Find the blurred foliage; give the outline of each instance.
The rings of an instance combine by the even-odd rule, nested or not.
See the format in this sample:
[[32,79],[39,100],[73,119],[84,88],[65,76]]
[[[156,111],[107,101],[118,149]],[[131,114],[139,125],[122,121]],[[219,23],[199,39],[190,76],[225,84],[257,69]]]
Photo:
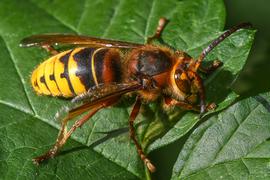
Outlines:
[[235,85],[235,89],[240,93],[245,96],[255,95],[259,93],[269,91],[270,89],[270,83],[266,81],[270,76],[270,23],[269,19],[270,15],[269,6],[270,8],[270,2],[267,0],[260,0],[256,1],[248,0],[236,0],[238,1],[230,0],[226,0],[225,3],[227,7],[227,14],[226,29],[240,22],[251,22],[257,31],[255,40],[251,52],[249,56],[247,65],[245,66],[244,71]]

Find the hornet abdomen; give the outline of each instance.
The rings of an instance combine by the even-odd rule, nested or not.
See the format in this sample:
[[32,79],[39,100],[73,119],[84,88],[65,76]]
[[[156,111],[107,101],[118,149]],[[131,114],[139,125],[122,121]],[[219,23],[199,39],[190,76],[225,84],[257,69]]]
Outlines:
[[85,92],[89,89],[100,84],[105,84],[113,82],[121,82],[121,74],[120,53],[117,49],[101,48],[75,48],[75,49],[62,52],[50,58],[39,65],[32,73],[31,82],[34,89],[38,94],[50,95],[54,96],[73,97],[77,95],[81,94]]

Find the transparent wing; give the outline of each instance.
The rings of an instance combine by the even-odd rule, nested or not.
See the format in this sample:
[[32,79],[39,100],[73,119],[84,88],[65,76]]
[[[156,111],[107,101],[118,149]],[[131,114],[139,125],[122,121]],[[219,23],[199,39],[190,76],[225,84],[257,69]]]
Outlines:
[[71,119],[72,118],[87,111],[96,106],[107,101],[113,101],[117,102],[120,97],[125,94],[131,92],[139,90],[143,88],[143,86],[139,83],[135,81],[136,82],[124,83],[114,83],[106,85],[101,85],[97,87],[90,89],[85,93],[78,96],[73,99],[72,99],[71,103],[65,106],[57,113],[55,118],[58,119],[62,119],[68,115]]
[[112,40],[106,39],[102,39],[93,37],[76,35],[68,34],[41,34],[39,35],[35,35],[27,37],[21,40],[20,45],[22,47],[27,47],[40,46],[51,45],[66,44],[82,46],[101,47],[106,47],[125,48],[135,48],[139,47],[144,46],[143,44],[139,44],[121,41]]

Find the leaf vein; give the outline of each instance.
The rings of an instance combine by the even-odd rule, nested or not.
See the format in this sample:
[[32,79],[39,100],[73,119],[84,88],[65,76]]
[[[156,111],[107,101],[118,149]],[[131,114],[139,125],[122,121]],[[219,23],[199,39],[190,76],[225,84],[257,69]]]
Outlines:
[[93,134],[93,133],[98,121],[99,121],[100,118],[97,119],[99,120],[93,121],[93,125],[91,131],[88,136],[86,142],[87,146],[90,142],[90,140]]
[[113,14],[110,19],[108,25],[105,29],[102,36],[100,37],[105,37],[107,36],[109,31],[112,26],[114,21],[115,21],[115,19],[117,16],[118,12],[119,12],[122,5],[122,2],[124,2],[124,0],[119,0],[119,2],[114,8]]
[[24,161],[24,162],[19,171],[19,172],[16,173],[16,180],[18,180],[21,176],[22,178],[22,173],[25,168],[26,164],[30,161],[28,160]]
[[33,2],[30,0],[32,3],[40,9],[42,10],[51,17],[57,21],[61,23],[60,24],[64,25],[65,26],[75,32],[78,33],[78,32],[75,27],[74,27],[71,25],[67,23],[63,20],[53,14],[44,8],[40,6],[34,2]]
[[87,0],[84,0],[84,3],[82,12],[80,18],[79,17],[78,22],[76,28],[79,29],[80,29],[80,27],[86,13],[86,8],[87,10],[86,6],[87,4]]
[[[196,150],[195,149],[198,145],[200,143],[195,143],[197,144],[192,144],[194,145],[190,148],[189,153],[190,151],[189,155],[185,156],[187,158],[183,159],[183,161],[188,162],[190,158],[192,153],[195,152],[192,150]],[[202,132],[201,135],[199,139],[195,141],[199,142],[202,138],[203,140],[204,134],[207,132],[207,128],[203,130],[203,134]],[[185,165],[182,169],[182,173],[184,171],[185,167]],[[181,171],[180,169],[179,173]]]
[[0,104],[4,105],[19,111],[33,116],[33,114],[28,111],[27,111],[24,109],[18,107],[11,103],[4,101],[0,100]]
[[146,25],[144,34],[145,42],[147,41],[148,33],[150,26],[150,20],[152,19],[154,10],[156,3],[156,2],[157,1],[153,0],[151,6],[151,8],[149,12],[148,16],[146,20]]
[[[228,164],[227,163],[239,162],[237,161],[241,160],[242,162],[242,158],[237,158],[239,159],[229,160],[231,161],[226,161],[219,163],[216,164],[212,166],[208,166],[199,170],[188,175],[182,178],[188,179],[197,174],[199,174],[203,171],[205,171],[212,168],[216,166]],[[244,158],[247,159],[262,159],[260,158]],[[265,158],[268,159],[270,158]]]
[[31,102],[30,98],[29,98],[26,90],[26,86],[24,80],[23,82],[23,77],[19,70],[19,69],[16,64],[15,61],[15,59],[11,52],[11,49],[10,48],[4,39],[5,38],[2,38],[8,52],[9,52],[11,60],[12,60],[12,63],[18,75],[23,88],[23,90],[25,94],[27,101],[30,106],[30,108],[34,114],[38,114],[35,111],[35,110]]
[[241,161],[246,169],[248,174],[250,175],[251,174],[249,168],[248,167],[244,161],[244,159],[240,158]]
[[234,131],[233,131],[227,140],[219,150],[216,154],[214,158],[215,159],[219,158],[218,157],[222,152],[228,144],[233,137],[237,132],[237,131],[248,117],[250,116],[252,112],[256,110],[259,106],[259,104],[257,104],[257,106],[248,112],[248,113],[245,118],[242,119],[244,119],[240,124],[236,119],[235,117],[235,120],[237,123],[238,124]]

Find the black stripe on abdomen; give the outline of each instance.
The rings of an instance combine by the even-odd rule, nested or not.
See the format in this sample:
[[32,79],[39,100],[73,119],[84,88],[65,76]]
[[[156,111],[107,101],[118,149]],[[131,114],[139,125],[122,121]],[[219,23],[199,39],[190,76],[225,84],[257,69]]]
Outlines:
[[75,95],[75,92],[70,80],[68,66],[69,57],[72,52],[71,50],[70,52],[66,54],[59,59],[62,64],[63,62],[64,66],[64,71],[60,76],[61,78],[65,78],[67,80],[70,91],[74,94],[72,95]]
[[95,84],[91,71],[91,58],[93,54],[96,49],[94,48],[85,48],[78,52],[73,55],[73,58],[77,64],[77,68],[76,75],[80,80],[83,85],[84,85],[86,90],[87,90],[92,87],[96,85]]
[[[40,77],[40,82],[44,84],[45,84],[46,87],[49,92],[51,93],[51,92],[46,82],[45,77],[44,75]],[[45,68],[44,69],[45,71]]]
[[[104,62],[106,53],[110,50],[108,49],[97,49],[95,55],[93,59],[94,59],[95,72],[97,79],[97,81],[99,84],[104,83],[103,74]],[[93,72],[93,69],[92,70]]]

